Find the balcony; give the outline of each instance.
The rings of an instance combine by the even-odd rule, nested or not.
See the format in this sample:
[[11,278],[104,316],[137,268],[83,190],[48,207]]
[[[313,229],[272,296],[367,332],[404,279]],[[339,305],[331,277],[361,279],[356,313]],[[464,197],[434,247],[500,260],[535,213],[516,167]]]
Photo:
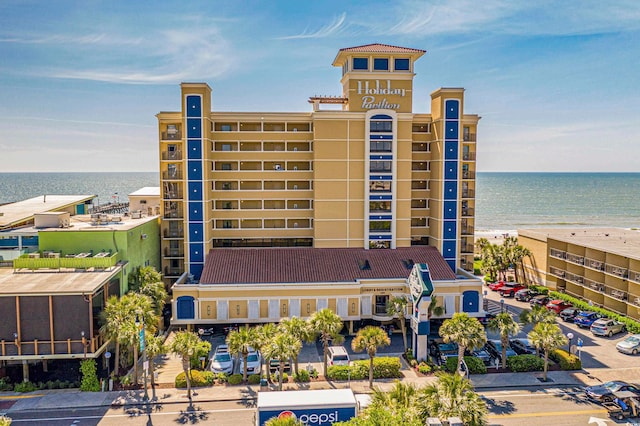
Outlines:
[[463,141],[466,142],[476,142],[476,134],[474,133],[465,133],[467,134],[463,134]]
[[592,290],[597,292],[601,292],[601,293],[605,291],[605,284],[590,280],[585,280],[584,285],[586,287]]
[[628,274],[628,269],[620,267],[613,265],[606,265],[605,268],[605,272],[612,275],[622,278],[627,278]]
[[13,265],[14,270],[23,270],[27,269],[33,271],[40,269],[58,269],[56,270],[66,269],[90,271],[104,271],[116,266],[118,259],[118,253],[101,252],[94,255],[90,253],[68,254],[58,257],[51,257],[41,258],[24,255],[14,260]]
[[461,244],[461,252],[464,253],[474,253],[474,245],[472,244]]
[[171,160],[182,160],[182,152],[180,151],[163,151],[162,154],[162,160],[168,161]]
[[567,261],[572,263],[580,265],[584,265],[584,257],[572,254],[567,253],[566,258]]
[[565,271],[558,268],[552,267],[550,267],[549,270],[550,273],[555,276],[560,278],[564,279],[565,275]]
[[475,196],[475,194],[473,190],[462,190],[462,198],[474,198]]
[[605,270],[605,266],[604,262],[599,261],[592,259],[587,258],[585,261],[584,265],[589,268],[594,269],[598,271],[603,271]]
[[640,283],[640,272],[635,272],[637,271],[630,270],[629,273],[629,277],[628,279],[637,283]]
[[166,191],[164,194],[164,199],[182,199],[183,197],[183,192],[180,190],[177,190],[173,191]]
[[168,132],[162,132],[162,140],[181,140],[182,138],[182,133],[179,131],[170,131]]
[[461,235],[465,235],[467,236],[474,235],[474,228],[469,226],[465,227],[464,225],[462,228],[461,226]]
[[182,171],[174,171],[168,172],[170,171],[164,171],[163,173],[162,171],[162,176],[163,180],[181,180],[183,179],[183,175]]
[[565,272],[565,279],[568,281],[570,281],[577,284],[582,285],[584,284],[584,278],[581,276],[571,273],[567,272],[566,274]]
[[465,161],[475,161],[476,159],[476,153],[474,152],[463,152],[462,156],[462,160]]
[[469,217],[475,216],[474,215],[474,209],[470,208],[463,208],[461,214],[462,212],[462,216]]
[[632,304],[633,304],[640,307],[640,296],[632,295],[631,296]]
[[164,238],[183,238],[184,236],[184,231],[181,227],[177,229],[164,229],[163,236],[164,234]]
[[184,257],[184,250],[180,248],[171,248],[165,247],[164,252],[165,257]]
[[566,255],[567,254],[563,251],[556,249],[552,248],[550,251],[550,256],[556,258],[564,260]]
[[164,218],[167,219],[182,219],[184,218],[183,213],[181,209],[174,209],[172,210],[166,210],[164,213]]
[[605,287],[606,291],[606,295],[610,296],[611,297],[622,301],[626,301],[628,298],[628,293],[624,291],[614,288],[613,288],[606,286],[608,287]]
[[181,268],[165,267],[164,270],[164,275],[168,277],[171,276],[171,277],[178,276],[182,275],[183,272]]
[[465,170],[463,170],[462,173],[462,179],[475,179],[475,171]]

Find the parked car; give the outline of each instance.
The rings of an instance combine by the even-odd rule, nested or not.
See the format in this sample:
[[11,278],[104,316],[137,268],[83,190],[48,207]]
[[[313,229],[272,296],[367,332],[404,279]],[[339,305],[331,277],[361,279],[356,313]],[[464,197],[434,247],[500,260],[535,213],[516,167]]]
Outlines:
[[573,322],[577,315],[578,315],[582,312],[580,310],[573,308],[568,308],[562,311],[561,311],[559,315],[561,319],[565,322]]
[[611,337],[615,334],[620,333],[625,331],[625,326],[623,323],[610,319],[599,319],[593,323],[590,328],[591,331],[594,335]]
[[611,402],[614,398],[613,393],[621,391],[630,391],[640,396],[640,388],[636,385],[621,381],[609,381],[611,382],[606,382],[600,385],[585,387],[585,394],[590,399],[597,402]]
[[[259,352],[254,350],[252,347],[247,356],[247,374],[259,374],[261,369],[261,357]],[[239,373],[242,374],[244,373],[244,356],[240,355],[239,369]]]
[[506,284],[505,283],[504,281],[500,281],[493,283],[489,284],[489,289],[493,291],[497,291]]
[[490,313],[491,312],[486,312],[486,314],[484,317],[478,318],[479,322],[484,326],[486,327],[490,320],[496,317],[496,314]]
[[[491,339],[486,342],[485,348],[494,359],[498,359],[501,363],[502,359],[502,341],[495,339]],[[506,354],[507,358],[511,356],[515,356],[518,354],[507,344],[506,350]]]
[[616,344],[616,349],[620,352],[627,354],[635,355],[640,352],[640,334],[635,334],[628,337],[621,341]]
[[220,345],[217,347],[211,360],[211,370],[215,373],[220,373],[233,374],[233,360],[230,354],[228,349],[228,345]]
[[[277,370],[278,371],[279,371],[279,367],[280,361],[277,359],[270,359],[269,362],[269,373],[271,374],[275,374]],[[292,363],[291,360],[286,360],[284,363],[284,367],[283,371],[288,374],[292,373],[291,372],[291,367]]]
[[594,312],[585,311],[581,311],[574,319],[574,323],[580,327],[585,328],[590,328],[593,323],[602,317],[603,316]]
[[545,295],[539,295],[531,298],[529,302],[531,306],[537,305],[544,306],[550,301],[549,297]]
[[506,297],[514,297],[515,293],[526,288],[524,285],[517,283],[508,283],[501,287],[499,291],[501,296]]
[[466,352],[465,350],[465,356],[472,356],[477,358],[481,360],[486,366],[491,366],[492,356],[484,347],[482,348],[471,351],[467,350]]
[[541,294],[536,291],[531,289],[522,289],[518,291],[517,291],[514,296],[516,300],[521,301],[528,301],[533,297],[540,295]]
[[558,314],[565,309],[569,308],[573,306],[571,303],[566,302],[562,300],[556,299],[557,300],[552,300],[547,303],[546,308],[551,311],[556,312],[554,313]]
[[516,353],[520,355],[527,354],[535,355],[539,353],[536,349],[536,347],[532,345],[528,339],[524,338],[516,338],[509,341],[510,345]]

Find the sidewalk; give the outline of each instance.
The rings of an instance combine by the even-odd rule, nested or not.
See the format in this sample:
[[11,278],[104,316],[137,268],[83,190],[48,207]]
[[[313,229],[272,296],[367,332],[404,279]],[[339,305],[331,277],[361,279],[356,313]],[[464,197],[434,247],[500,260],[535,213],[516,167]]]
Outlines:
[[[0,394],[0,402],[14,401],[12,406],[0,410],[8,414],[16,411],[88,407],[112,407],[143,405],[144,391],[130,391],[90,393],[73,390],[48,390],[24,394],[4,393]],[[614,370],[606,369],[591,372],[579,371],[575,372],[555,371],[547,373],[550,380],[545,383],[538,380],[542,373],[499,373],[471,376],[471,380],[478,391],[499,390],[518,387],[538,387],[542,390],[552,387],[587,386],[615,379],[623,379],[627,381],[640,381],[640,367]],[[218,385],[211,387],[193,389],[192,402],[221,401],[253,401],[259,393],[266,390],[257,385],[252,386],[246,385],[231,386],[227,385]],[[283,390],[344,388],[350,387],[356,393],[370,393],[368,381],[337,382],[318,381],[304,384],[288,383],[283,385]],[[149,389],[149,397],[153,404],[187,403],[186,390],[171,388]],[[411,370],[403,370],[405,377],[400,381],[418,386],[423,386],[435,380],[435,376],[419,377]],[[389,390],[394,384],[396,380],[376,380],[374,386],[383,390]],[[268,389],[277,390],[276,386],[270,385]]]

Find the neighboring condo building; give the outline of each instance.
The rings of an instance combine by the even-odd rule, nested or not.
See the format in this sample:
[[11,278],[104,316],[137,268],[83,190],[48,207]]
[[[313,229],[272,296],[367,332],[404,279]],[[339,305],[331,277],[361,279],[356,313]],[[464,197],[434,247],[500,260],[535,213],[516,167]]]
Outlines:
[[[211,111],[211,88],[205,83],[181,83],[181,111],[158,113],[160,146],[162,245],[171,254],[163,256],[163,273],[169,284],[186,272],[199,279],[205,264],[205,254],[212,248],[241,247],[294,247],[392,249],[417,245],[428,245],[437,247],[454,272],[459,268],[472,272],[473,264],[477,115],[464,113],[464,88],[441,88],[431,93],[431,113],[412,113],[414,64],[426,51],[380,44],[371,45],[340,49],[332,65],[342,68],[342,95],[333,97],[317,96],[309,98],[314,111],[306,113],[249,112],[241,113]],[[334,109],[321,109],[330,104]]]
[[[332,64],[342,69],[341,96],[310,96],[311,112],[220,112],[211,110],[211,88],[205,83],[181,83],[180,111],[158,113],[160,155],[163,274],[168,284],[173,283],[173,325],[277,322],[291,316],[307,317],[325,307],[339,314],[352,330],[354,321],[392,321],[386,313],[386,304],[393,296],[413,294],[406,316],[412,318],[414,353],[426,359],[426,337],[429,332],[427,308],[432,298],[447,309],[444,318],[462,310],[476,317],[483,316],[481,299],[482,283],[466,271],[473,271],[476,136],[479,116],[464,113],[464,88],[442,88],[431,93],[431,113],[413,113],[414,64],[426,51],[379,44],[340,49]],[[410,273],[419,278],[413,279],[414,292],[410,292]]]
[[640,319],[640,232],[621,228],[546,228],[518,230],[519,243],[531,251],[532,256],[523,260],[527,280],[563,292],[637,320]]

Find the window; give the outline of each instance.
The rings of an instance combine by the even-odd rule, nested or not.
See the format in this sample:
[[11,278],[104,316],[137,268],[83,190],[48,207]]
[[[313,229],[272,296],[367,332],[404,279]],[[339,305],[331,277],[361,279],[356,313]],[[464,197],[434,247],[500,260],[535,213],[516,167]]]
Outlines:
[[392,162],[390,161],[371,161],[370,164],[370,171],[373,172],[391,172],[391,166]]
[[392,150],[392,146],[391,141],[371,141],[370,144],[370,152],[391,152]]
[[391,181],[371,181],[370,184],[370,192],[390,192],[391,190]]
[[220,127],[221,131],[231,131],[231,125],[229,124],[222,124]]
[[231,151],[231,144],[222,144],[222,151]]
[[369,230],[372,232],[391,232],[391,221],[373,221],[369,223]]
[[373,132],[392,132],[392,121],[372,121],[374,120],[370,121],[370,131]]
[[222,185],[222,189],[225,190],[231,190],[232,187],[231,182],[224,182]]
[[389,300],[389,296],[387,295],[376,295],[375,298],[375,311],[374,313],[378,315],[386,315],[387,311],[387,305]]
[[391,212],[391,203],[388,201],[370,201],[369,204],[370,204],[369,208],[371,212]]
[[412,126],[412,132],[417,133],[430,133],[430,123],[414,123]]
[[228,229],[233,228],[233,225],[231,220],[224,220],[223,223],[223,228]]
[[221,170],[226,170],[224,171],[232,170],[231,165],[230,163],[222,163],[221,166]]
[[409,69],[409,59],[395,59],[395,64],[394,69],[397,71],[408,71]]
[[368,70],[368,58],[353,58],[353,70]]
[[388,58],[374,58],[374,70],[377,71],[388,71],[389,69],[389,62]]

